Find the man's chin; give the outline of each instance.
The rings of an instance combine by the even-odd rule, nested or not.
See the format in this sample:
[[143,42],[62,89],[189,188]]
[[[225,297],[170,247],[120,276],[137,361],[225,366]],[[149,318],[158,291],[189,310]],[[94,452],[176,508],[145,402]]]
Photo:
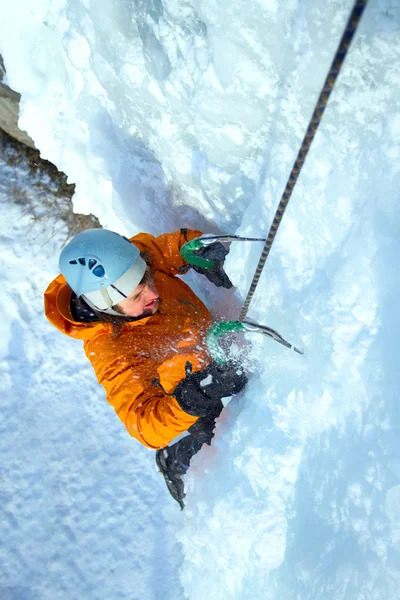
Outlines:
[[149,308],[145,308],[145,309],[139,318],[143,318],[147,316],[150,316],[156,313],[158,309],[159,305],[159,301],[157,300],[154,305]]

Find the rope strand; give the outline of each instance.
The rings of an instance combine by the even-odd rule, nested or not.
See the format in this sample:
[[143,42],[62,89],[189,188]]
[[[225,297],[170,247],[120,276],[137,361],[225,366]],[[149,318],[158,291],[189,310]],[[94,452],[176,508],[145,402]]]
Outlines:
[[317,102],[299,151],[271,225],[267,238],[248,293],[240,314],[240,322],[246,315],[252,298],[271,248],[274,239],[300,173],[328,102],[329,98],[338,76],[368,0],[356,0],[339,45]]

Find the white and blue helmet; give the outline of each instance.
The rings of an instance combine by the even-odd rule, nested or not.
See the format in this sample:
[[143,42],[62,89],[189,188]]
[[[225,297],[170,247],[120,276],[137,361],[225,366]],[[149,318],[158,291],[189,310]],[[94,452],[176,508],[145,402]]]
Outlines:
[[62,251],[59,260],[59,267],[68,284],[78,297],[83,296],[86,302],[95,309],[111,314],[119,314],[111,308],[125,299],[135,289],[142,279],[146,270],[146,264],[140,255],[140,250],[125,237],[109,230],[101,229],[89,229],[74,236]]

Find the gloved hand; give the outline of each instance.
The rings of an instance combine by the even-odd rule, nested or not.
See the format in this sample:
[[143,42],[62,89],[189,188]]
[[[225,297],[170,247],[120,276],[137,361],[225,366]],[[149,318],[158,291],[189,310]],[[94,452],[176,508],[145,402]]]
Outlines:
[[221,242],[214,242],[195,251],[195,254],[201,257],[215,262],[215,266],[212,268],[205,268],[194,265],[190,265],[195,271],[204,275],[215,285],[218,287],[223,287],[229,289],[233,286],[229,278],[223,269],[223,265],[227,254],[229,253],[229,249],[225,248]]
[[231,362],[220,365],[213,361],[207,368],[201,371],[193,373],[191,364],[189,361],[186,365],[186,377],[177,386],[173,394],[176,399],[183,410],[190,415],[202,417],[207,416],[210,412],[215,412],[216,406],[220,404],[221,398],[237,394],[244,388],[247,382],[247,377],[241,367]]

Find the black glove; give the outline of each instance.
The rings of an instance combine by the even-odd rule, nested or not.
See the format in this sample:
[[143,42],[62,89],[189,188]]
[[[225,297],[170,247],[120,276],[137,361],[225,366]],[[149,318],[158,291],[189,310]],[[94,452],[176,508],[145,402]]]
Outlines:
[[202,247],[195,251],[195,254],[203,258],[214,261],[215,266],[211,268],[205,268],[194,265],[190,265],[195,271],[204,275],[215,285],[218,287],[223,287],[229,289],[233,286],[227,274],[223,271],[223,266],[226,255],[229,253],[229,249],[227,249],[219,242],[213,242],[212,244]]
[[247,382],[247,376],[239,366],[231,362],[221,365],[213,362],[205,369],[201,371],[193,373],[191,362],[186,362],[186,377],[178,385],[173,394],[181,407],[185,412],[193,416],[204,417],[211,413],[215,413],[216,407],[220,405],[221,398],[237,394],[244,388]]

